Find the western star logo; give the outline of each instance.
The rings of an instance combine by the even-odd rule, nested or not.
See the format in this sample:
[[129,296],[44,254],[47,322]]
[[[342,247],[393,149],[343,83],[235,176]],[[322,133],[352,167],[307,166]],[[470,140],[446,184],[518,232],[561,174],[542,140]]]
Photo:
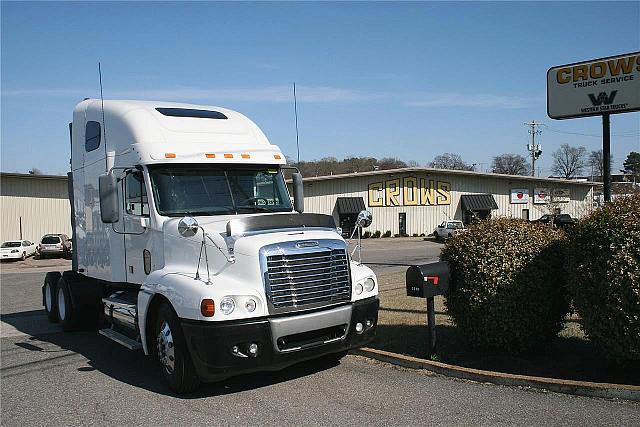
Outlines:
[[608,105],[612,104],[614,100],[618,90],[614,90],[608,96],[606,92],[600,92],[596,98],[594,94],[588,95],[592,105],[597,106],[603,105]]

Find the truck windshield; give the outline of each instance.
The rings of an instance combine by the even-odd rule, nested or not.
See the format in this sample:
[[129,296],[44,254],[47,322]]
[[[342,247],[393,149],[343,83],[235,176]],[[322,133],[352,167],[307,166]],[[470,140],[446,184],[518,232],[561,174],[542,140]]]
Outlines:
[[231,167],[188,165],[178,165],[166,166],[149,166],[155,201],[159,214],[168,216],[199,215],[216,215],[267,212],[287,212],[292,210],[291,204],[282,174],[278,168],[254,166],[247,168],[237,166]]

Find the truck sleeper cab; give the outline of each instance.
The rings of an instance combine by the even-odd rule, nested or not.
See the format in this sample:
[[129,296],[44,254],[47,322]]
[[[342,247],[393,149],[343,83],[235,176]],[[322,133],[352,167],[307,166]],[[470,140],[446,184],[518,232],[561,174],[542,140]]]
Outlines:
[[159,102],[129,101],[106,101],[84,100],[75,108],[71,130],[72,169],[69,175],[74,250],[71,271],[47,274],[43,287],[43,304],[51,321],[59,321],[67,331],[88,324],[98,324],[101,334],[131,349],[141,349],[161,362],[161,371],[171,388],[181,393],[193,390],[201,381],[210,382],[241,373],[281,369],[294,363],[326,355],[337,358],[373,339],[377,323],[378,297],[377,280],[370,268],[352,260],[331,216],[303,213],[302,176],[293,173],[294,205],[283,178],[284,157],[251,120],[236,112],[223,108]]

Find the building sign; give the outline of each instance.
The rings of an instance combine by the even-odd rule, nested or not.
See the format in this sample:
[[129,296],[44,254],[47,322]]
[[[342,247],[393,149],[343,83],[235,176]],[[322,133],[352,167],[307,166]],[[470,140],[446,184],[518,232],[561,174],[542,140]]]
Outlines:
[[545,204],[551,201],[550,193],[548,188],[535,188],[534,191],[534,199],[533,203],[536,204]]
[[451,186],[449,182],[443,181],[437,181],[410,176],[408,177],[391,179],[368,184],[368,207],[377,207],[410,206],[435,205],[451,205]]
[[510,203],[513,204],[528,204],[529,200],[529,190],[527,189],[511,189],[510,198]]
[[561,119],[628,112],[640,110],[640,52],[626,54],[584,62],[553,67],[547,71],[547,111],[550,118]]
[[570,201],[570,190],[565,188],[557,188],[552,190],[552,202],[555,202],[566,203]]

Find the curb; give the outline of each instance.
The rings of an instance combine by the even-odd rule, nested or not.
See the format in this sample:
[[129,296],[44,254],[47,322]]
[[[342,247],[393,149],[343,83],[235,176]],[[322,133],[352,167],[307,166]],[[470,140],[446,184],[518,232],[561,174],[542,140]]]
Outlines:
[[616,398],[634,401],[640,401],[640,386],[606,383],[588,382],[522,375],[513,374],[482,370],[458,366],[370,348],[351,349],[351,353],[404,367],[415,369],[425,369],[445,376],[480,382],[487,382],[499,385],[527,387],[547,390],[560,393],[591,397],[610,398]]

